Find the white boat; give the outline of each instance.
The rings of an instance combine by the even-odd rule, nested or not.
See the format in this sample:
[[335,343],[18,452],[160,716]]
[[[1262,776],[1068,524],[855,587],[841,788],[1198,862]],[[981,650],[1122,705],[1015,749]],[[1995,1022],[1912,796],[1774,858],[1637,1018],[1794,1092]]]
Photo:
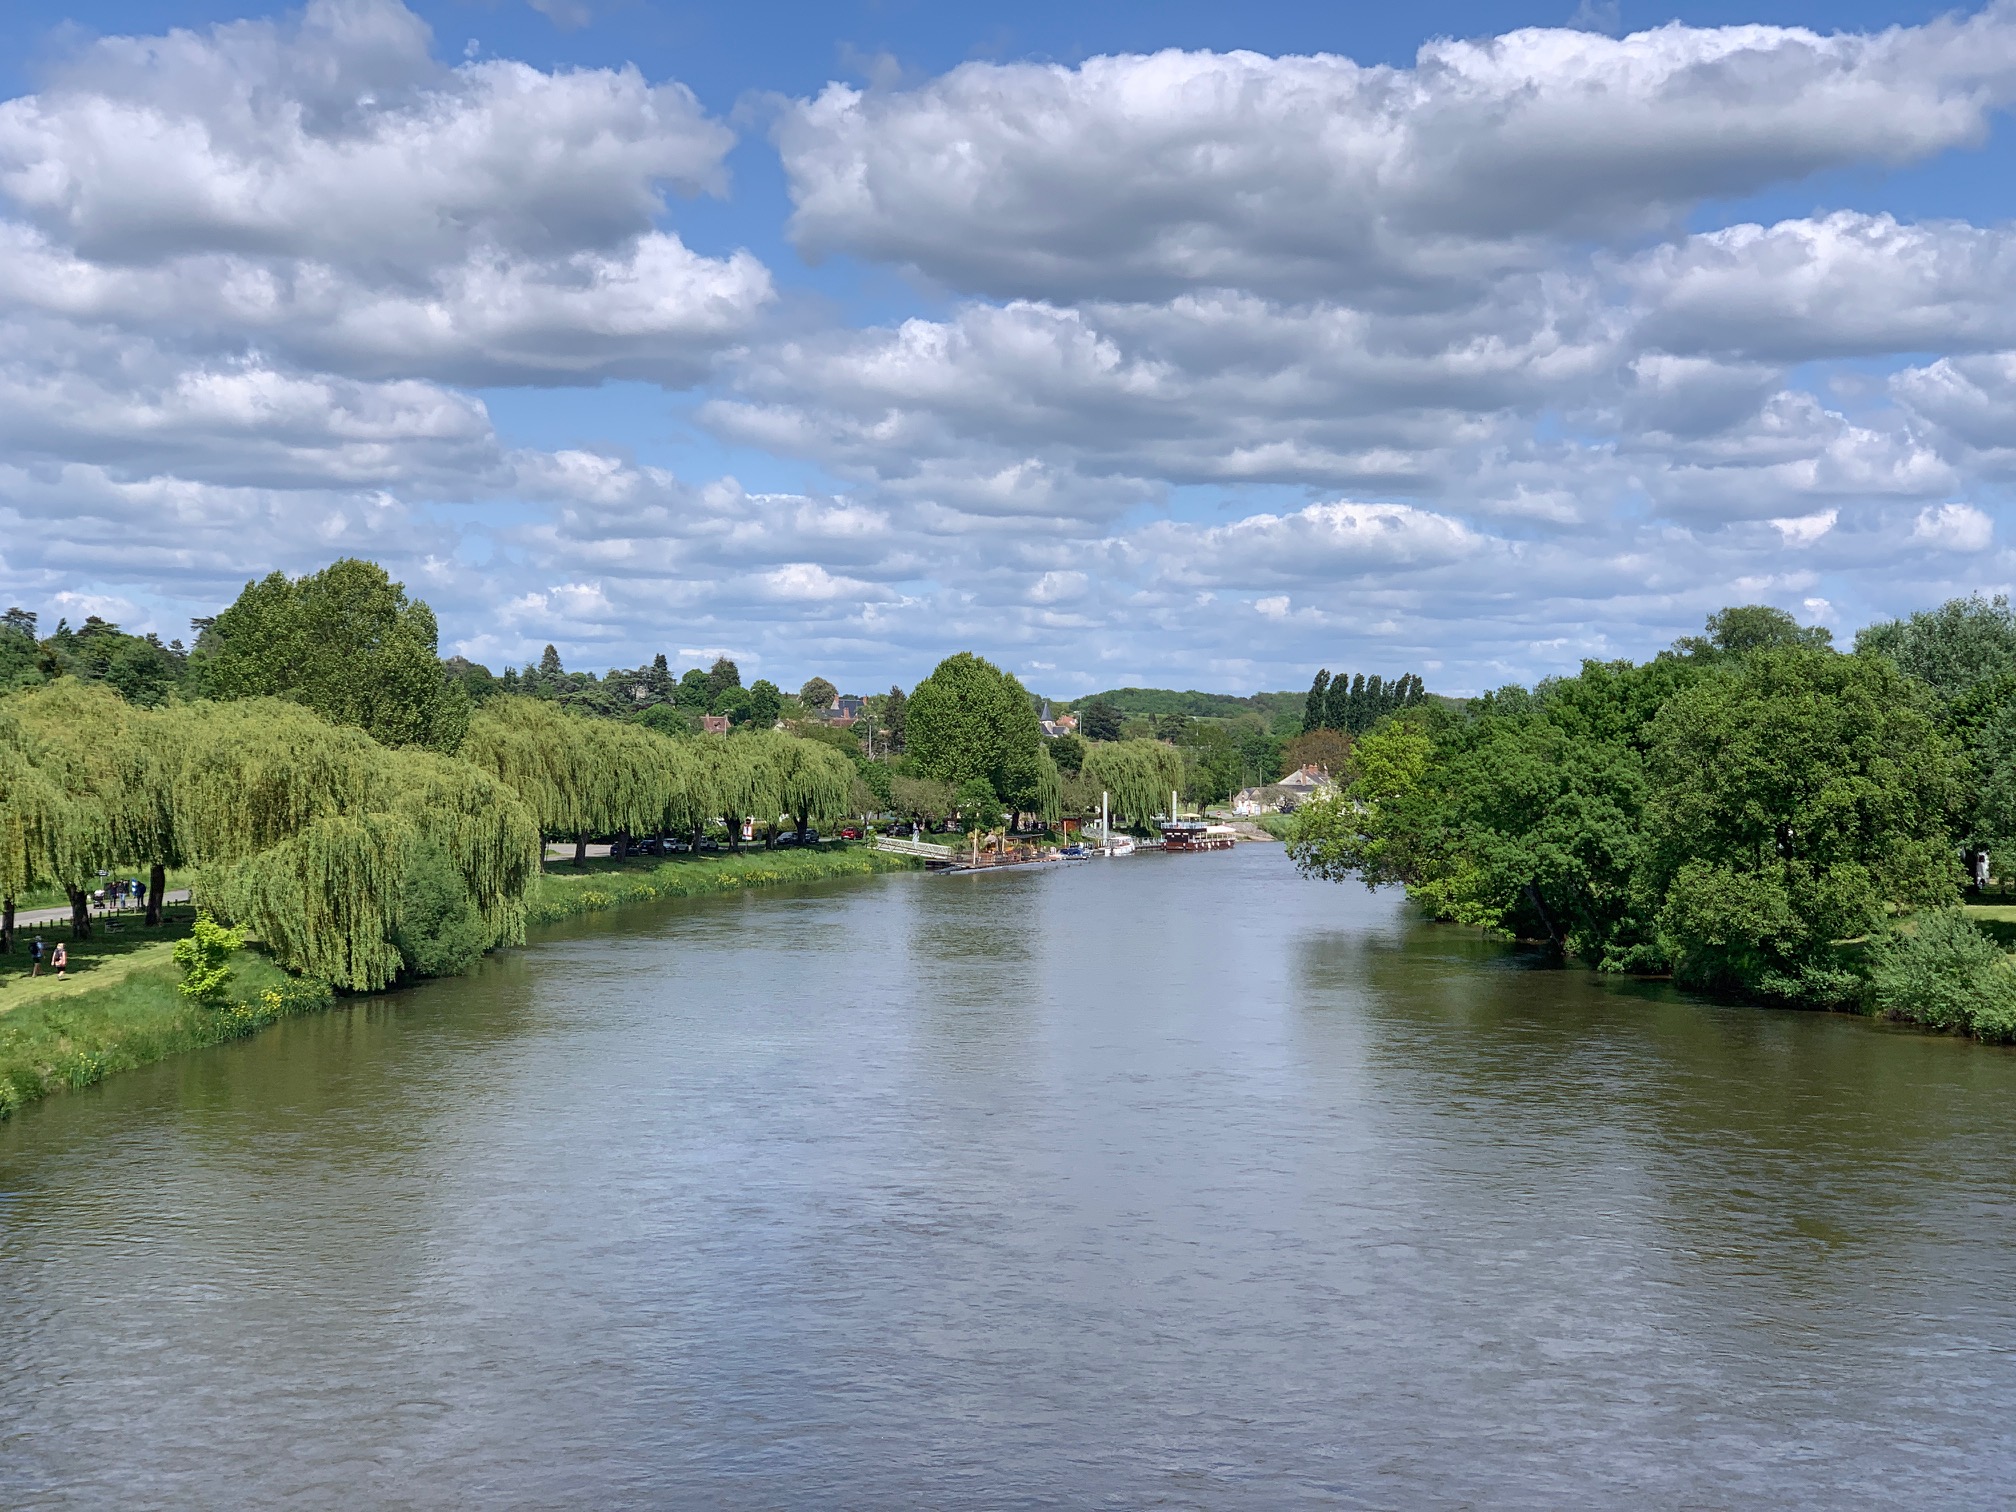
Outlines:
[[1133,854],[1137,848],[1137,844],[1133,837],[1123,834],[1111,838],[1105,852],[1111,856],[1119,857]]

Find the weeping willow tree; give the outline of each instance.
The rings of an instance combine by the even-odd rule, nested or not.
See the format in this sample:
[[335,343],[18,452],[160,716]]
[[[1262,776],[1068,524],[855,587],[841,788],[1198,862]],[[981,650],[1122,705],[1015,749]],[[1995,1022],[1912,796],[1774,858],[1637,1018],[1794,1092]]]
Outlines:
[[251,699],[226,703],[202,702],[168,710],[161,714],[164,760],[171,778],[173,843],[184,865],[211,866],[242,861],[300,833],[320,819],[363,811],[371,802],[385,752],[364,731],[335,725],[300,705],[278,699]]
[[525,923],[525,899],[541,864],[540,836],[530,810],[513,791],[489,773],[468,763],[415,749],[386,753],[382,770],[387,789],[382,806],[425,843],[439,851],[451,865],[488,932],[486,945],[522,943]]
[[1055,824],[1062,818],[1063,804],[1062,776],[1050,751],[1046,748],[1039,750],[1033,792],[1034,812],[1046,826]]
[[773,731],[738,738],[748,747],[765,772],[765,794],[774,795],[776,813],[793,819],[800,844],[804,842],[811,823],[829,824],[844,816],[849,810],[855,771],[852,763],[838,751],[826,745]]
[[1109,793],[1115,818],[1129,828],[1144,829],[1168,804],[1171,793],[1182,785],[1183,769],[1181,754],[1175,747],[1156,741],[1139,739],[1117,742],[1094,742],[1088,750],[1082,772],[1090,784]]
[[491,700],[472,718],[460,750],[461,757],[490,773],[519,795],[531,812],[541,837],[573,837],[577,844],[577,860],[584,852],[587,833],[595,824],[594,735],[589,721],[572,716],[544,701],[516,696]]
[[395,981],[404,963],[396,942],[400,892],[417,834],[413,826],[390,814],[375,813],[319,817],[293,836],[224,871],[215,886],[217,900],[231,919],[251,926],[277,960],[290,968],[353,991],[373,991]]
[[33,763],[27,734],[12,713],[0,707],[0,952],[12,953],[16,901],[25,891],[56,883],[49,858],[52,838],[64,829],[63,795]]
[[590,766],[588,789],[589,829],[616,836],[614,854],[621,856],[633,836],[660,831],[674,806],[673,787],[684,776],[669,739],[641,726],[600,721],[585,721],[582,733]]
[[59,799],[41,810],[38,856],[47,877],[63,888],[70,904],[73,936],[90,936],[89,891],[102,872],[144,859],[158,836],[157,820],[166,776],[146,724],[153,717],[129,705],[108,687],[64,678],[14,696],[7,705],[22,734],[24,753]]
[[[698,746],[691,770],[697,795],[708,816],[721,816],[728,830],[731,847],[739,849],[742,819],[760,815],[767,806],[772,815],[782,811],[771,799],[771,774],[759,757],[759,738],[763,731],[753,734],[703,740]],[[696,823],[696,842],[700,831]]]

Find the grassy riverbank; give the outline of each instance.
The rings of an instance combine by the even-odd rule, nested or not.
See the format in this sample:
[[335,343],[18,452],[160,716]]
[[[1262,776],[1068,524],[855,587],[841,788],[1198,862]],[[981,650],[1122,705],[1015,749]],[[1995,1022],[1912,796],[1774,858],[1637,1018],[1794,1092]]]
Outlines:
[[[336,996],[325,984],[291,976],[251,947],[233,957],[234,978],[225,1007],[207,1008],[189,1003],[179,992],[180,972],[171,959],[174,943],[189,932],[195,910],[171,905],[161,927],[149,930],[128,915],[115,930],[100,924],[90,941],[70,941],[67,926],[25,930],[14,957],[0,957],[0,1119],[53,1091],[86,1088],[111,1074],[243,1036],[278,1019],[330,1006]],[[673,858],[590,859],[581,870],[560,862],[538,879],[528,904],[531,923],[547,923],[589,912],[656,900],[910,869],[922,863],[855,845]],[[38,932],[52,945],[60,938],[69,950],[70,972],[60,981],[49,972],[30,978],[26,944]]]
[[634,857],[619,861],[592,857],[578,871],[571,862],[550,863],[529,900],[529,922],[548,923],[587,912],[667,898],[700,896],[751,888],[918,869],[923,864],[913,858],[877,852],[862,844],[768,851],[760,850],[668,858]]
[[157,1061],[174,1054],[240,1037],[282,1017],[325,1007],[334,999],[326,985],[292,977],[252,949],[234,956],[230,1001],[216,1008],[192,1004],[178,991],[181,974],[171,957],[175,941],[189,931],[187,912],[152,931],[134,926],[114,936],[66,944],[77,971],[63,979],[9,971],[0,992],[0,1118],[54,1091],[88,1087],[111,1074]]

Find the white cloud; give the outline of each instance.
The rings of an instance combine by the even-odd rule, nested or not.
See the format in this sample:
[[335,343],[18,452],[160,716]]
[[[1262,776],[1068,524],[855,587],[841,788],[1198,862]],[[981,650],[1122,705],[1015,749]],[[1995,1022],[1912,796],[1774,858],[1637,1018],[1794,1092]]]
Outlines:
[[1671,223],[1691,207],[1858,162],[1900,163],[1986,137],[1990,112],[2016,94],[2016,22],[1999,6],[1974,17],[1858,36],[1759,25],[1706,29],[1674,24],[1616,39],[1575,30],[1523,30],[1482,41],[1433,41],[1411,69],[1361,66],[1344,57],[1170,52],[1090,59],[1078,66],[970,63],[912,90],[859,90],[836,84],[785,112],[775,129],[796,204],[792,230],[803,248],[911,265],[957,288],[1008,296],[1156,298],[1202,284],[1302,295],[1351,291],[1419,302],[1514,268],[1540,266],[1561,238],[1632,236]]
[[1972,506],[1962,503],[1949,503],[1937,506],[1927,506],[1919,511],[1913,531],[1913,537],[1941,550],[1976,554],[1987,549],[1993,538],[1993,523],[1987,515]]
[[297,23],[245,22],[163,37],[106,39],[88,46],[46,90],[0,104],[0,192],[25,219],[0,225],[0,301],[86,321],[112,321],[202,347],[232,349],[254,339],[294,358],[362,377],[430,375],[460,381],[565,381],[620,374],[689,382],[774,299],[769,272],[748,252],[703,258],[658,224],[667,192],[719,192],[732,133],[707,117],[683,85],[649,85],[634,68],[542,72],[514,62],[435,65],[424,25],[395,0],[313,0]]

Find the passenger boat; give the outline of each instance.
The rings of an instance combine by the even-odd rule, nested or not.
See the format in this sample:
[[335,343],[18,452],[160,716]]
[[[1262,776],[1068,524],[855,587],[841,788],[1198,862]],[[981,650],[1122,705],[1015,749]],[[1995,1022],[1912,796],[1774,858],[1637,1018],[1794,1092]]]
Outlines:
[[1236,831],[1232,826],[1198,821],[1174,820],[1162,822],[1163,849],[1172,852],[1181,852],[1226,849],[1232,848],[1236,842]]
[[1133,855],[1137,848],[1137,844],[1133,837],[1123,834],[1111,837],[1106,847],[1106,854],[1113,857]]

